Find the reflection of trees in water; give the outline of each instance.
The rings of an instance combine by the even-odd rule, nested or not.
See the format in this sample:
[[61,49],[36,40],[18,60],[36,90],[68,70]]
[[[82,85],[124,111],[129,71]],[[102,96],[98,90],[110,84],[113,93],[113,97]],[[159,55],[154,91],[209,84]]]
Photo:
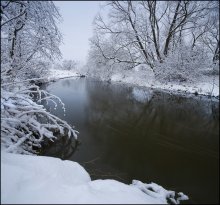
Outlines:
[[40,151],[40,155],[47,156],[57,157],[62,159],[65,160],[72,156],[77,149],[78,146],[80,142],[71,137],[70,139],[67,135],[62,137],[57,136],[59,137],[53,142],[49,141],[49,140],[44,142]]
[[[199,96],[194,98],[172,95],[155,91],[151,99],[145,103],[136,101],[132,93],[133,88],[101,82],[94,82],[86,80],[84,84],[71,83],[69,88],[65,88],[65,91],[73,90],[80,105],[73,112],[67,109],[68,116],[62,119],[72,122],[72,113],[76,112],[80,128],[79,130],[82,137],[82,145],[80,150],[75,156],[82,154],[80,159],[81,163],[89,172],[93,179],[102,178],[111,178],[130,183],[133,178],[148,182],[150,180],[166,185],[168,187],[178,183],[178,186],[187,186],[186,193],[190,187],[189,185],[201,187],[200,181],[207,187],[213,187],[213,184],[217,183],[215,170],[217,166],[216,158],[218,158],[219,149],[219,145],[218,141],[219,137],[219,104],[210,100],[200,100]],[[61,139],[46,148],[47,152],[41,154],[67,159],[73,155],[78,146],[71,142],[66,139]],[[85,93],[86,98],[82,96],[80,88],[85,88]],[[70,98],[67,97],[67,104],[72,103]],[[181,187],[179,191],[185,191]],[[62,111],[57,112],[60,116]],[[93,160],[98,156],[98,160]]]
[[60,81],[62,82],[62,86],[66,87],[64,86],[69,87],[70,87],[71,81],[68,79],[64,79],[66,80]]
[[102,122],[105,127],[107,125],[113,127],[120,125],[127,129],[136,129],[134,128],[148,125],[152,129],[156,129],[162,132],[168,131],[175,126],[184,126],[184,128],[191,130],[201,128],[204,132],[206,128],[205,126],[209,126],[209,132],[212,132],[215,127],[219,124],[219,120],[215,120],[218,112],[215,111],[219,109],[217,102],[209,104],[204,101],[200,101],[199,99],[187,98],[180,96],[176,96],[158,92],[154,94],[153,98],[145,104],[140,103],[132,99],[131,89],[107,84],[104,86],[95,86],[97,85],[92,83],[93,87],[88,87],[90,99],[89,112],[90,122],[95,126],[99,126]]
[[167,186],[179,185],[181,191],[187,192],[186,185],[199,186],[202,178],[205,186],[212,187],[217,183],[215,179],[217,175],[216,171],[219,150],[218,143],[219,120],[216,113],[219,109],[218,103],[201,100],[199,97],[193,98],[174,95],[158,92],[154,92],[153,97],[146,103],[140,103],[132,97],[132,89],[108,84],[103,87],[95,84],[88,87],[89,103],[88,116],[90,133],[94,141],[101,142],[104,151],[100,159],[92,165],[85,166],[92,175],[104,178],[101,164],[118,169],[108,177],[123,181],[127,180],[128,184],[134,178],[145,181],[151,180]]
[[211,109],[213,118],[215,121],[219,121],[219,104],[215,102],[215,103],[211,101]]
[[[155,92],[151,100],[144,104],[132,99],[132,93],[130,88],[126,88],[109,84],[100,87],[93,84],[93,87],[88,87],[90,102],[88,113],[89,119],[93,135],[94,136],[101,141],[105,140],[107,150],[106,155],[111,155],[112,150],[108,149],[118,149],[118,154],[121,148],[116,146],[118,144],[122,145],[124,144],[128,145],[127,153],[134,146],[139,146],[136,142],[146,144],[146,138],[149,146],[140,146],[146,149],[151,149],[151,144],[157,144],[173,150],[177,150],[191,154],[195,153],[202,155],[207,155],[211,157],[217,157],[217,153],[218,149],[217,142],[219,120],[213,120],[213,115],[217,112],[213,112],[213,104],[207,104],[207,102],[199,100],[199,98],[188,98],[159,92]],[[214,102],[215,110],[219,109],[218,104]]]
[[[131,139],[130,144],[143,141],[150,138],[150,143],[156,143],[162,146],[167,146],[186,151],[192,148],[198,151],[202,148],[205,139],[209,148],[209,151],[202,149],[201,153],[205,153],[207,152],[211,155],[213,155],[210,150],[217,141],[216,136],[218,136],[219,124],[219,104],[211,101],[205,101],[199,100],[199,97],[195,98],[188,98],[180,96],[176,96],[160,92],[155,92],[150,100],[145,103],[137,101],[132,94],[133,88],[96,81],[84,81],[87,83],[70,83],[78,87],[73,87],[73,90],[78,90],[79,86],[83,86],[87,92],[88,97],[86,109],[87,115],[86,120],[85,118],[87,128],[93,138],[101,142],[109,140],[107,144],[114,143],[112,144],[118,143],[122,140],[127,142]],[[218,150],[217,144],[214,149]],[[47,107],[51,107],[51,102]],[[64,82],[70,82],[68,79]],[[190,140],[191,146],[188,145]],[[209,140],[210,137],[213,141]]]
[[118,172],[117,170],[109,169],[109,167],[106,169],[99,169],[101,168],[97,166],[96,162],[100,160],[101,157],[97,157],[91,160],[87,161],[85,161],[80,163],[89,173],[92,179],[92,180],[99,179],[115,179],[125,183],[129,182],[128,181],[127,179],[128,177],[126,172]]
[[90,122],[95,125],[97,125],[105,121],[106,120],[114,121],[118,121],[122,123],[124,123],[120,121],[126,118],[127,125],[134,119],[133,115],[137,112],[134,112],[135,109],[140,110],[140,107],[144,107],[141,104],[133,102],[128,98],[130,98],[131,88],[117,85],[107,84],[101,85],[93,83],[93,84],[88,86],[88,92],[90,100],[89,111],[89,115],[91,119]]

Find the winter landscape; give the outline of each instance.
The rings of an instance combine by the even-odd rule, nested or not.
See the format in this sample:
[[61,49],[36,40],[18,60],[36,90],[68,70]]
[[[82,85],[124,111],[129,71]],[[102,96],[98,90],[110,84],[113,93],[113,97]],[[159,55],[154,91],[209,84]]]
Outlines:
[[173,204],[219,204],[219,1],[95,1],[87,2],[73,1],[1,1],[1,204]]

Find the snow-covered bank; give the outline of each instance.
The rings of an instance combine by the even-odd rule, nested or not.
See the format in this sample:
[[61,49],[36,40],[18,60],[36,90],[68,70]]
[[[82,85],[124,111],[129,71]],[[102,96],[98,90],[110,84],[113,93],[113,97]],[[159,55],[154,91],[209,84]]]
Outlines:
[[164,84],[156,80],[153,71],[145,66],[146,65],[138,65],[140,66],[136,66],[133,70],[127,70],[122,73],[118,74],[116,73],[112,75],[110,80],[113,82],[121,82],[123,83],[136,85],[145,87],[166,90],[172,92],[178,92],[191,93],[203,95],[213,96],[218,97],[219,95],[219,75],[213,76],[207,76],[202,80],[195,83],[183,82],[172,82],[164,83]]
[[155,83],[155,85],[150,85],[150,87],[155,88],[161,89],[173,92],[181,92],[190,93],[194,94],[211,96],[218,97],[219,95],[219,87],[217,84],[217,79],[216,77],[216,82],[214,85],[210,83],[206,82],[202,83],[191,84],[183,83],[179,84],[171,83],[163,84],[159,83]]
[[85,76],[77,72],[70,70],[63,70],[55,69],[51,69],[50,68],[49,73],[48,81],[51,81],[64,78],[77,77],[83,77]]
[[63,161],[59,159],[51,157],[36,156],[32,156],[16,154],[12,154],[1,152],[1,203],[7,204],[11,203],[15,204],[20,203],[24,204],[41,203],[61,204],[88,203],[98,204],[103,203],[124,203],[161,204],[166,204],[168,199],[174,203],[179,203],[179,200],[186,200],[189,198],[182,193],[178,193],[179,199],[174,200],[175,192],[166,190],[162,187],[153,183],[149,184],[145,184],[135,179],[130,186],[114,180],[96,180],[92,181],[88,173],[78,163],[70,161]]
[[[172,82],[162,83],[156,80],[154,74],[151,69],[147,68],[146,65],[140,65],[130,70],[125,71],[122,73],[115,73],[109,78],[113,82],[118,82],[140,86],[151,88],[166,90],[166,91],[171,92],[189,93],[201,95],[205,95],[210,96],[219,97],[219,75],[213,76],[206,76],[203,81],[199,81],[195,83],[183,82]],[[49,75],[46,81],[54,81],[59,79],[75,77],[76,78],[81,77],[85,77],[85,75],[71,70],[66,70],[52,69],[49,71]]]

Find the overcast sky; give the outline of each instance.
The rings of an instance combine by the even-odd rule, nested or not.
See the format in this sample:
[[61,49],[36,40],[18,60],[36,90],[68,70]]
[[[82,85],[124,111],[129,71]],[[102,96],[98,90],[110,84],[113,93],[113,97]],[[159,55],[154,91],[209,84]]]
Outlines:
[[63,40],[64,44],[62,44],[60,48],[64,59],[71,59],[80,61],[83,63],[85,63],[89,47],[89,38],[92,37],[92,23],[95,16],[98,12],[102,2],[98,1],[54,1],[55,5],[57,5],[61,14],[63,19],[62,23],[58,25],[60,30],[63,34]]

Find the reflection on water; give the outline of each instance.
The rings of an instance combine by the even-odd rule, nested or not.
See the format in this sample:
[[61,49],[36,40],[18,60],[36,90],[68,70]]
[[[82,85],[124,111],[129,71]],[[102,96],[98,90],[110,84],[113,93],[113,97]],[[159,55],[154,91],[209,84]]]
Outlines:
[[203,97],[178,96],[156,91],[125,86],[83,79],[74,80],[68,79],[64,79],[47,86],[47,90],[60,97],[66,106],[66,116],[63,115],[62,109],[55,110],[51,109],[52,112],[76,127],[79,132],[79,139],[82,143],[77,148],[62,141],[55,143],[43,151],[43,155],[54,156],[79,162],[88,170],[93,179],[100,178],[112,178],[123,182],[130,183],[132,179],[136,179],[146,182],[154,182],[162,185],[166,188],[177,191],[182,191],[190,196],[190,201],[184,203],[218,203],[219,183],[219,103]]

